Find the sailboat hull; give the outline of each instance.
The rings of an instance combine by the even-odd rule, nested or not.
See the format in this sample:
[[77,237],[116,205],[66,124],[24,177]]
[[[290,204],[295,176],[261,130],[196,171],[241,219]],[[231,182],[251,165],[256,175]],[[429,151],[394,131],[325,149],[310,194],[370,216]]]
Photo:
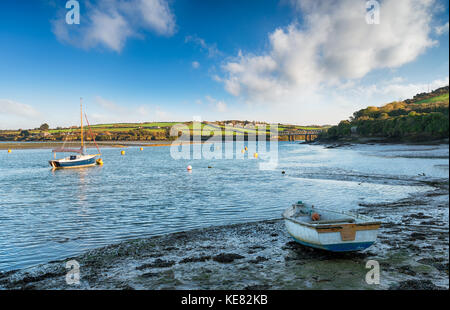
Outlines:
[[79,168],[95,166],[96,164],[96,155],[86,155],[82,156],[77,156],[76,158],[72,159],[71,160],[72,157],[65,158],[60,160],[53,160],[49,161],[50,166],[54,168],[61,169],[75,168]]

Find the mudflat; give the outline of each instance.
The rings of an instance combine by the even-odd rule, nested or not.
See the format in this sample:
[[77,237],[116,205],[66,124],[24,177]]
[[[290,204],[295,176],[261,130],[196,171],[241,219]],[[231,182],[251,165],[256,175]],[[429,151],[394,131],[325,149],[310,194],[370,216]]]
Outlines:
[[[278,219],[193,230],[142,239],[131,240],[92,250],[81,255],[21,270],[0,273],[0,287],[6,289],[449,289],[449,265],[448,248],[449,244],[448,207],[448,182],[431,184],[435,188],[424,195],[414,196],[391,203],[362,205],[360,212],[374,217],[382,221],[378,240],[373,246],[362,252],[342,253],[332,253],[305,247],[291,240],[285,229],[283,221]],[[76,260],[80,266],[80,283],[73,285],[66,284],[66,263],[70,260]],[[365,278],[369,269],[365,267],[369,260],[376,260],[380,267],[380,284],[367,284]],[[401,217],[400,222],[391,219]]]

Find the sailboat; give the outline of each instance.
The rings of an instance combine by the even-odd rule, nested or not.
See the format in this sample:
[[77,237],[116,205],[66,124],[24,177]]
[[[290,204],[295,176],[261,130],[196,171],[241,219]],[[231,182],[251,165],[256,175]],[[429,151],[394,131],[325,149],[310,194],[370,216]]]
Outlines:
[[[100,151],[97,144],[96,145],[94,137],[94,142],[97,147],[98,154],[86,154],[86,149],[84,145],[84,139],[83,124],[83,120],[82,97],[80,100],[81,130],[81,145],[80,149],[75,149],[65,148],[65,142],[61,148],[54,149],[52,150],[55,159],[49,161],[50,166],[55,169],[68,168],[79,168],[95,166],[97,164],[102,165],[102,159],[96,159],[96,157],[101,155]],[[75,155],[71,155],[67,157],[60,159],[56,159],[56,153],[61,152],[78,153]],[[89,123],[86,116],[86,120],[89,126]]]

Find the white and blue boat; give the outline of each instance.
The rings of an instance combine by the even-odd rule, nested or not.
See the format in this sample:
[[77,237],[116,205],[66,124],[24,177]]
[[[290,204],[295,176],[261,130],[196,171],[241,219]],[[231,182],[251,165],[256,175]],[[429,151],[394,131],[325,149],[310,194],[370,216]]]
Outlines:
[[89,155],[83,154],[83,150],[71,150],[65,149],[67,150],[52,150],[55,152],[63,152],[67,151],[74,152],[80,152],[80,155],[71,155],[62,159],[49,160],[49,162],[52,168],[80,168],[94,166],[97,164],[96,159],[96,155]]
[[[52,151],[54,155],[55,159],[49,161],[50,166],[55,169],[68,168],[81,168],[94,166],[97,164],[101,165],[103,163],[101,159],[95,158],[100,155],[101,155],[97,145],[97,149],[99,152],[99,154],[86,154],[86,150],[84,146],[83,131],[83,120],[82,103],[80,100],[81,122],[81,145],[80,149],[76,149],[64,148],[65,143],[61,148],[53,149]],[[76,153],[76,155],[71,155],[67,157],[60,159],[56,159],[56,153],[63,152]]]
[[309,206],[300,201],[294,204],[283,213],[286,228],[288,232],[295,241],[303,245],[324,250],[335,252],[342,252],[363,250],[369,247],[376,241],[377,233],[381,223],[367,216],[359,215],[348,212],[338,212]]

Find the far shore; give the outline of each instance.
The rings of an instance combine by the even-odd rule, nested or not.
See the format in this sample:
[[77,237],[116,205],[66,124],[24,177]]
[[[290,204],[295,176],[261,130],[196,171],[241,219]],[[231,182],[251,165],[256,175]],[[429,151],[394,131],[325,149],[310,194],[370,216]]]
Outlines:
[[[56,147],[61,147],[64,142],[45,141],[35,142],[22,142],[0,141],[0,149],[4,150],[9,149],[13,150],[16,149],[52,149]],[[143,141],[116,141],[112,142],[96,142],[100,148],[114,148],[137,147],[148,147],[167,146],[171,146],[174,141],[157,141],[153,142]],[[71,142],[65,146],[69,148],[79,147],[79,144],[76,144],[76,142]],[[95,144],[91,142],[85,143],[86,148],[96,148]],[[176,143],[187,144],[193,144],[198,142],[185,141],[181,141]]]
[[423,139],[422,140],[400,139],[389,138],[379,137],[346,137],[344,138],[339,138],[335,139],[327,138],[323,138],[317,139],[308,143],[313,144],[317,144],[337,147],[352,144],[396,144],[419,145],[432,145],[449,144],[449,138],[437,139],[431,139],[427,140]]

